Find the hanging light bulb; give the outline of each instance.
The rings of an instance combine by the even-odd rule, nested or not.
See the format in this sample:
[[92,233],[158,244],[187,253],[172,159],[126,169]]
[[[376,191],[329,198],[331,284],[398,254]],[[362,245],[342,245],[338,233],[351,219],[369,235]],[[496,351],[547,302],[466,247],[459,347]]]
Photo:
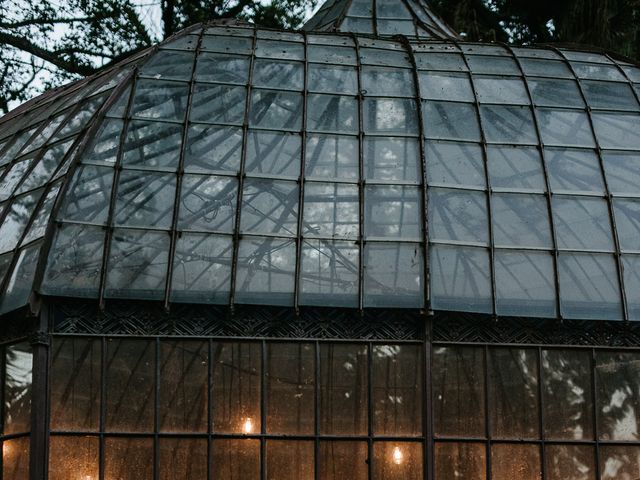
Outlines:
[[252,418],[246,418],[243,424],[243,433],[248,434],[252,433],[253,431],[253,423],[251,419]]
[[396,465],[400,465],[403,461],[403,454],[400,448],[396,446],[393,451],[393,461]]

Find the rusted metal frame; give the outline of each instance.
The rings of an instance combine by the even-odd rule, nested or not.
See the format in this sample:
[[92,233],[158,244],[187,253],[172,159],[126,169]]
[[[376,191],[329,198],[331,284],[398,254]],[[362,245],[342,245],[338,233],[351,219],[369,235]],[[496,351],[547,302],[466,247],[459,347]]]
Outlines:
[[[401,3],[408,9],[412,16],[414,25],[416,28],[416,38],[420,39],[418,32],[417,27],[421,28],[429,34],[435,39],[440,40],[447,40],[449,37],[440,32],[436,32],[434,28],[426,24],[423,20],[418,17],[413,8],[406,0],[401,0]],[[434,21],[431,12],[426,9],[422,8],[422,4],[418,6],[422,9],[424,14],[437,24],[438,22]]]
[[230,281],[229,304],[229,308],[233,311],[235,303],[235,292],[237,277],[237,267],[241,237],[240,228],[244,182],[246,175],[247,146],[248,142],[250,114],[251,110],[251,102],[253,86],[253,75],[256,58],[257,40],[257,27],[254,26],[252,41],[252,49],[249,62],[249,66],[244,117],[242,128],[243,135],[242,142],[242,149],[238,177],[238,190],[236,202],[236,209],[233,230],[233,248]]
[[493,443],[491,417],[489,412],[490,406],[490,400],[489,367],[489,348],[486,344],[483,349],[483,366],[482,364],[484,396],[483,394],[484,408],[485,432],[485,438],[484,442],[486,447],[486,454],[485,452],[486,461],[485,465],[486,471],[486,479],[492,479],[492,449]]
[[297,313],[299,312],[299,305],[301,274],[301,270],[303,242],[304,199],[306,177],[305,179],[306,151],[307,129],[308,98],[309,96],[308,87],[308,45],[306,32],[303,31],[304,51],[304,66],[302,118],[301,141],[301,152],[299,182],[298,181],[299,193],[296,238],[296,255],[294,277],[294,307]]
[[160,427],[160,406],[161,384],[160,380],[161,374],[161,370],[160,339],[157,337],[153,343],[153,348],[154,364],[153,369],[154,373],[153,400],[153,422],[154,426],[152,442],[153,446],[152,458],[153,466],[152,473],[154,480],[160,480],[160,438],[158,434]]
[[357,100],[358,102],[358,169],[359,173],[358,184],[359,205],[358,212],[358,221],[359,225],[358,240],[359,257],[358,274],[358,308],[362,316],[364,305],[364,247],[365,243],[364,238],[364,197],[365,181],[364,158],[364,121],[363,117],[364,91],[362,83],[362,66],[359,41],[355,34],[350,33],[350,36],[354,43],[356,59],[357,82],[358,92]]
[[592,111],[584,91],[581,80],[576,73],[575,69],[562,50],[552,47],[551,49],[557,53],[563,60],[573,75],[576,82],[582,99],[585,105],[585,110],[587,114],[589,121],[590,130],[593,136],[595,144],[595,151],[598,157],[600,170],[602,176],[605,189],[605,196],[610,217],[610,224],[612,231],[612,235],[614,242],[614,255],[616,263],[620,292],[620,296],[623,318],[624,321],[629,321],[629,316],[624,277],[624,268],[622,264],[622,259],[620,241],[616,225],[615,213],[613,205],[613,196],[610,190],[603,159],[602,152],[603,151],[594,126]]
[[468,70],[468,74],[474,95],[474,103],[481,139],[480,143],[482,151],[487,197],[486,201],[488,224],[489,248],[485,247],[489,252],[491,287],[492,298],[491,301],[493,318],[497,318],[497,295],[495,269],[495,246],[493,228],[492,199],[492,191],[489,171],[488,158],[488,148],[487,139],[480,110],[481,107],[474,81],[474,75],[468,60],[468,56],[461,47],[458,41],[453,40],[452,44],[456,46]]
[[377,6],[377,1],[379,0],[371,0],[372,4],[372,31],[374,36],[377,37],[379,36],[378,27]]
[[184,175],[184,166],[186,154],[186,148],[188,136],[190,113],[192,108],[193,94],[195,87],[195,74],[201,45],[204,35],[204,28],[202,28],[199,33],[196,47],[193,53],[192,69],[185,114],[182,124],[183,128],[181,142],[178,164],[172,218],[170,230],[170,245],[169,250],[167,276],[165,280],[165,284],[164,305],[165,309],[169,309],[174,263],[177,241],[181,233],[178,230],[178,224],[182,186]]
[[107,384],[107,337],[105,336],[101,338],[100,347],[101,347],[100,358],[100,394],[99,417],[99,480],[105,480],[105,453],[106,439],[105,435],[106,427]]
[[367,351],[367,460],[368,479],[370,480],[374,478],[374,446],[373,442],[374,430],[373,426],[374,420],[374,409],[373,370],[373,355],[374,345],[370,342],[368,342],[366,347]]
[[354,0],[346,0],[345,8],[344,8],[342,12],[333,23],[332,26],[332,31],[337,32],[339,27],[344,21],[352,5],[353,1]]
[[266,410],[267,393],[266,389],[268,384],[267,380],[267,376],[269,373],[269,356],[267,350],[267,343],[263,339],[260,343],[261,362],[260,369],[260,401],[259,405],[260,411],[260,463],[260,480],[267,480],[266,469],[267,465],[266,460],[266,434],[267,408]]
[[320,427],[321,419],[321,375],[320,364],[321,360],[320,349],[320,343],[316,340],[313,344],[314,348],[314,428],[314,480],[321,480],[321,464],[320,460],[321,454],[321,446],[320,439],[321,431]]
[[554,283],[556,296],[555,302],[556,308],[556,313],[559,319],[562,319],[561,302],[558,260],[558,243],[553,212],[552,195],[545,148],[542,138],[538,114],[529,82],[519,57],[515,53],[512,47],[507,44],[502,44],[506,50],[508,50],[519,69],[522,77],[529,100],[536,133],[539,143],[538,148],[541,156],[542,166],[545,184],[545,195],[547,203],[550,229],[552,238],[553,250]]
[[414,99],[416,103],[418,118],[418,131],[421,179],[422,224],[423,276],[423,285],[424,307],[427,311],[431,311],[430,290],[429,234],[428,209],[428,181],[426,160],[425,133],[425,124],[423,116],[421,88],[420,87],[418,69],[412,46],[407,37],[403,36],[399,40],[404,46],[409,57],[412,68],[412,73],[414,84]]
[[590,349],[590,359],[589,370],[591,374],[591,393],[590,397],[592,404],[592,409],[593,415],[592,419],[593,437],[595,440],[595,457],[596,479],[600,480],[601,476],[600,446],[599,423],[599,409],[597,405],[597,401],[598,397],[597,390],[598,385],[596,375],[597,370],[596,353],[596,349]]
[[540,346],[535,350],[536,354],[537,366],[536,370],[538,379],[538,387],[536,392],[538,403],[538,422],[540,445],[541,464],[542,480],[546,480],[548,477],[546,459],[546,445],[547,441],[546,430],[546,416],[545,412],[546,406],[545,398],[543,390],[544,386],[544,373],[542,365],[543,359],[542,348]]
[[213,387],[214,369],[213,361],[214,355],[214,340],[210,338],[205,340],[207,344],[208,363],[207,368],[207,431],[207,480],[213,480],[213,471],[214,467],[213,462],[213,441],[212,437],[213,429],[213,418],[215,413],[213,410],[213,397],[214,391]]
[[423,419],[422,426],[425,439],[425,443],[423,447],[423,470],[424,472],[423,479],[426,475],[426,480],[433,480],[435,477],[435,471],[434,466],[435,460],[434,407],[433,388],[432,384],[433,378],[432,374],[433,356],[432,330],[433,324],[433,316],[428,316],[424,324],[424,334],[422,350],[422,366],[424,370],[422,373],[422,380],[424,383],[422,390],[423,396]]

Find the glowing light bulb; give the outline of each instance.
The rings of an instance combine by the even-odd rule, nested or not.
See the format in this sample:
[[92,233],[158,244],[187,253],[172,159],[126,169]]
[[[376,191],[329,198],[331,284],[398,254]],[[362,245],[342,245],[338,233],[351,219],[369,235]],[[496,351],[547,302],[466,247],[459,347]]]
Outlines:
[[396,465],[400,465],[403,461],[403,454],[400,448],[399,447],[395,447],[393,451],[393,461]]
[[243,424],[243,431],[245,434],[249,434],[253,432],[253,424],[251,419],[247,417]]

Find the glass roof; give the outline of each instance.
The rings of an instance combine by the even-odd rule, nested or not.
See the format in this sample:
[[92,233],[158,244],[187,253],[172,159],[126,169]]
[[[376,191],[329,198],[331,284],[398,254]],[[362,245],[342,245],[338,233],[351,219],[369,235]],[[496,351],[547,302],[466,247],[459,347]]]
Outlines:
[[323,33],[276,32],[243,25],[216,24],[191,29],[113,70],[34,100],[0,120],[0,313],[28,303],[33,291],[45,295],[225,304],[419,308],[539,317],[640,320],[640,68],[599,53],[434,40],[416,41]]

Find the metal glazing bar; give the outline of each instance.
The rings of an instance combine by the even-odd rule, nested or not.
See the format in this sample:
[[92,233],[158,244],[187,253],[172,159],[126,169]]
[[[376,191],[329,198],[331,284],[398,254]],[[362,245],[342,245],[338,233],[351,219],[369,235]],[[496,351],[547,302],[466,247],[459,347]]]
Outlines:
[[547,204],[549,219],[550,230],[552,239],[553,249],[554,284],[556,297],[555,301],[556,307],[556,311],[558,318],[562,319],[561,303],[558,260],[558,243],[557,236],[553,214],[552,197],[548,167],[545,148],[542,138],[537,109],[533,97],[532,90],[519,57],[515,53],[512,47],[506,44],[502,44],[510,53],[518,68],[521,72],[531,109],[535,129],[539,142],[538,146],[541,157],[546,192],[545,193]]
[[[339,26],[342,24],[348,13],[352,5],[353,1],[354,0],[346,0],[345,5],[345,7],[341,13],[336,19],[333,23],[333,28],[329,29],[332,31],[338,31]],[[343,0],[337,0],[340,1],[345,1]]]
[[154,344],[154,358],[155,362],[154,371],[154,378],[155,382],[154,389],[154,406],[153,419],[154,423],[153,446],[153,476],[154,480],[160,480],[160,439],[158,433],[160,429],[160,374],[161,376],[160,367],[161,363],[160,352],[160,339],[156,337]]
[[372,27],[373,35],[377,37],[379,36],[378,29],[377,7],[377,1],[379,0],[371,0],[372,6]]
[[597,404],[598,395],[597,390],[598,385],[596,376],[597,372],[596,351],[595,349],[590,349],[590,366],[589,370],[591,375],[591,395],[593,418],[593,434],[595,441],[595,457],[596,479],[600,480],[601,473],[600,450],[599,418],[599,410]]
[[469,63],[467,54],[462,49],[457,41],[452,42],[457,48],[463,59],[464,63],[468,70],[468,74],[474,96],[474,102],[477,120],[481,136],[481,144],[483,160],[487,199],[486,199],[488,223],[490,272],[492,299],[492,313],[495,319],[497,313],[497,300],[495,270],[495,247],[493,227],[492,200],[492,191],[490,177],[489,173],[487,139],[482,118],[480,112],[480,104],[474,80],[474,75],[471,67]]
[[[619,63],[608,54],[604,55],[611,60],[617,68],[620,73],[624,76],[628,83],[630,88],[638,103],[640,106],[640,95],[636,89],[634,83],[631,79],[626,71],[622,67]],[[614,83],[621,83],[619,82],[611,82]]]
[[105,480],[105,437],[104,433],[106,428],[106,405],[107,399],[106,394],[107,387],[106,383],[107,367],[107,337],[102,337],[100,344],[101,349],[100,380],[99,430],[99,480]]
[[374,416],[373,412],[374,410],[373,377],[373,354],[374,346],[370,341],[367,345],[367,420],[367,431],[368,435],[367,442],[367,460],[368,478],[369,480],[373,479],[374,465],[373,466],[374,459],[373,442],[374,428],[373,430]]
[[185,112],[177,172],[174,202],[174,206],[170,231],[170,246],[169,250],[167,276],[165,284],[165,288],[164,303],[165,309],[169,309],[176,246],[179,235],[178,228],[178,222],[180,207],[180,203],[184,173],[184,167],[189,126],[190,113],[192,108],[193,96],[195,85],[195,74],[202,41],[204,34],[204,28],[202,28],[198,37],[198,41],[194,52],[187,102],[187,107]]
[[427,312],[431,310],[430,293],[430,270],[428,233],[429,233],[428,210],[428,182],[426,160],[425,138],[424,134],[425,130],[422,105],[422,98],[419,80],[417,65],[412,46],[406,36],[401,36],[400,40],[406,51],[409,57],[412,68],[414,85],[414,97],[418,114],[419,142],[420,167],[421,171],[421,199],[422,203],[421,207],[422,225],[423,275],[423,284],[424,306]]
[[304,45],[303,94],[302,117],[301,144],[301,160],[299,180],[299,192],[296,238],[296,253],[294,283],[294,307],[297,313],[299,312],[299,303],[301,274],[301,266],[303,242],[304,197],[305,187],[306,142],[307,134],[307,121],[308,99],[309,94],[308,89],[308,44],[306,32],[302,31]]
[[483,374],[484,398],[485,435],[486,455],[486,478],[491,480],[492,476],[492,429],[490,412],[489,377],[489,349],[486,344],[483,349],[483,366],[482,370]]
[[423,366],[424,370],[423,375],[423,393],[424,397],[423,406],[423,434],[426,439],[425,445],[423,449],[424,454],[423,463],[424,472],[427,480],[433,480],[435,477],[435,468],[434,470],[435,456],[434,411],[433,405],[434,405],[432,381],[433,350],[432,335],[433,317],[429,316],[426,320],[424,326]]
[[321,452],[320,439],[320,429],[321,417],[320,413],[321,399],[321,392],[320,355],[320,344],[317,340],[313,345],[315,354],[314,359],[314,375],[315,379],[314,402],[315,418],[314,431],[315,435],[314,444],[314,480],[321,480],[320,467],[321,467],[320,456]]
[[266,405],[267,393],[266,393],[268,369],[268,364],[267,343],[263,340],[261,343],[261,374],[260,378],[261,382],[260,393],[260,412],[261,424],[260,453],[260,480],[267,480],[266,471],[266,441],[264,437],[267,431],[266,426],[266,416],[267,418]]
[[615,211],[613,205],[613,197],[610,190],[603,159],[602,152],[602,148],[595,129],[591,107],[589,105],[582,83],[573,66],[562,50],[554,47],[550,48],[559,55],[572,73],[577,84],[582,99],[585,105],[590,127],[596,146],[595,150],[598,157],[601,175],[602,175],[606,196],[615,251],[614,253],[617,269],[623,318],[625,321],[629,321],[629,317],[622,263],[621,254],[620,241],[616,225]]
[[250,111],[254,66],[256,58],[257,38],[257,29],[255,25],[252,37],[252,49],[249,61],[249,67],[247,85],[246,99],[242,129],[243,134],[240,166],[238,174],[238,188],[233,236],[233,248],[230,283],[229,308],[233,311],[235,303],[235,292],[237,277],[237,267],[239,252],[239,247],[241,235],[240,228],[243,193],[247,155],[249,129]]
[[543,371],[542,364],[543,360],[542,353],[542,348],[539,347],[535,349],[536,353],[538,385],[537,391],[538,407],[538,419],[539,437],[541,441],[540,447],[542,480],[547,480],[546,455],[546,448],[545,401],[543,391]]
[[213,380],[214,376],[213,347],[213,339],[209,338],[207,341],[208,363],[207,370],[207,433],[207,480],[213,480],[213,442],[212,438],[213,430]]

